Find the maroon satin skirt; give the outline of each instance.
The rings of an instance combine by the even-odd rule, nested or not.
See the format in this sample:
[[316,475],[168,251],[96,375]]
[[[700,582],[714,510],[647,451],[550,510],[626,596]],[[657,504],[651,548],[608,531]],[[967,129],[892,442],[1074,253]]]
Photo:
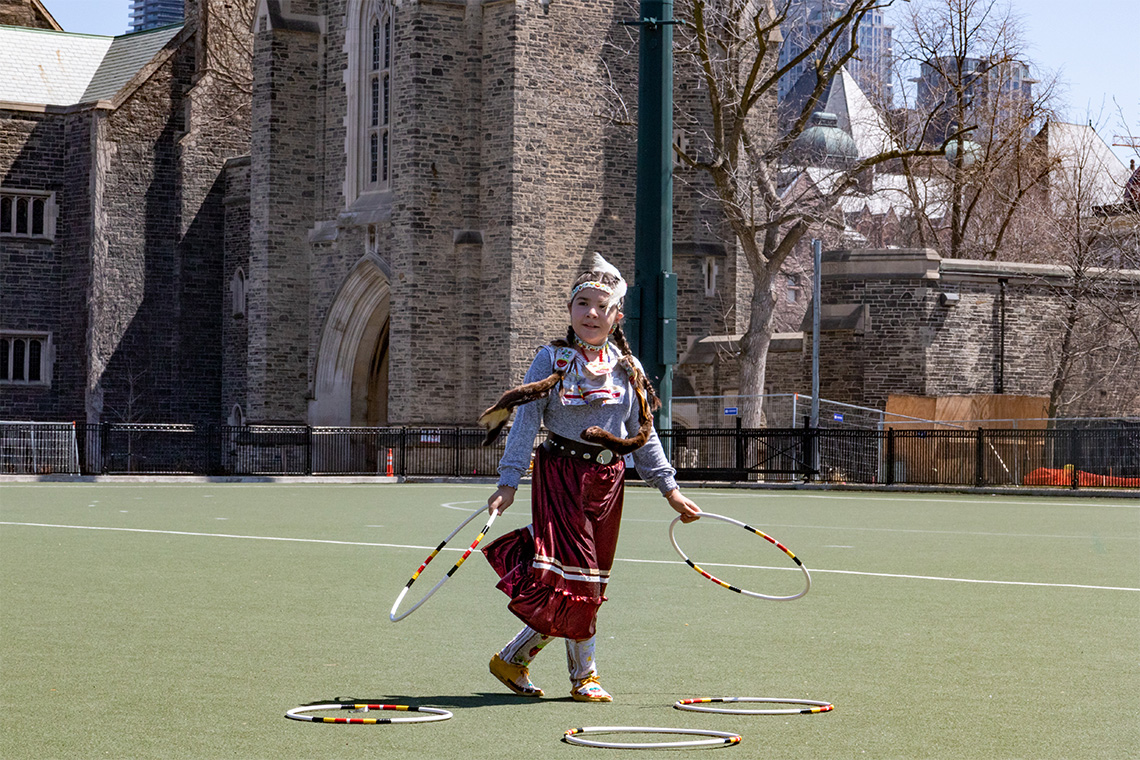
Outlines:
[[623,502],[625,465],[621,457],[606,466],[571,457],[557,457],[539,447],[536,452],[532,485],[532,525],[506,534],[490,543],[482,551],[501,580],[496,586],[510,597],[508,608],[529,626],[542,634],[581,640],[594,636],[597,611],[603,601],[616,549]]

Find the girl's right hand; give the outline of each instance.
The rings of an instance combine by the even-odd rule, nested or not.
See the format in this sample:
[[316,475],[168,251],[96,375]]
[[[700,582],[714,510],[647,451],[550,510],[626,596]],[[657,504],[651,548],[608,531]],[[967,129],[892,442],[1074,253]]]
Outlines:
[[513,503],[515,495],[517,489],[503,485],[497,489],[488,501],[488,506],[493,513],[500,514],[506,510]]

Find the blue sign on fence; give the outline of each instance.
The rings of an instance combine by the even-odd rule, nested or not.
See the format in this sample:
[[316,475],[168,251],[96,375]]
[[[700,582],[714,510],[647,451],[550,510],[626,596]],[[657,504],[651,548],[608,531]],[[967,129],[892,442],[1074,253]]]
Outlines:
[[843,421],[844,417],[842,413],[833,413],[833,420],[836,421]]
[[724,407],[724,415],[729,416],[733,416],[738,414],[738,407]]

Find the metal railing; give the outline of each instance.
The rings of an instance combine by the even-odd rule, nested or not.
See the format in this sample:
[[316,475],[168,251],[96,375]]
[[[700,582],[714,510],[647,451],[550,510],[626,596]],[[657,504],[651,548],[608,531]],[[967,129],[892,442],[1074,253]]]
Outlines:
[[195,474],[215,476],[328,475],[433,476],[495,476],[503,448],[503,440],[488,448],[480,445],[485,433],[480,429],[432,427],[367,428],[272,425],[216,426],[99,423],[91,424],[78,423],[77,432],[81,474]]
[[[1107,487],[1140,488],[1140,425],[1122,424],[1115,427],[1035,430],[1021,429],[899,429],[877,430],[788,428],[678,429],[660,431],[662,442],[682,481],[701,481],[789,483],[802,481],[878,485],[924,485],[986,487],[1031,485],[1070,488]],[[36,474],[78,473],[90,475],[142,474],[227,476],[370,475],[402,477],[496,477],[505,437],[489,447],[481,446],[484,433],[479,428],[413,426],[370,428],[269,425],[223,426],[176,424],[76,423],[74,429],[77,465],[29,470],[23,463],[40,461],[26,454],[5,458],[6,472]]]

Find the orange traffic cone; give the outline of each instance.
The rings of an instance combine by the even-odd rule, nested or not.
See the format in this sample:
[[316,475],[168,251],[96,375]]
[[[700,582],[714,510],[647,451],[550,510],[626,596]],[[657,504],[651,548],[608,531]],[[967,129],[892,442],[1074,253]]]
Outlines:
[[387,453],[387,458],[386,475],[389,477],[393,477],[394,475],[393,452],[392,448],[388,448]]

